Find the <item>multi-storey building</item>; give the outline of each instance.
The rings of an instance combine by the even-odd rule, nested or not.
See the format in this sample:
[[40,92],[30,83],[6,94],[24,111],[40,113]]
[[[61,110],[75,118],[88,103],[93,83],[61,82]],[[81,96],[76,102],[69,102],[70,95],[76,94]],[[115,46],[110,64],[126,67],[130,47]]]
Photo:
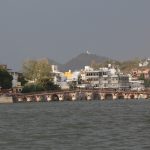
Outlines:
[[128,75],[123,75],[125,74],[120,73],[120,71],[116,69],[111,67],[105,68],[101,68],[97,70],[95,70],[89,67],[90,68],[86,67],[85,66],[84,72],[85,76],[85,80],[84,80],[86,84],[95,88],[103,88],[124,89],[128,89],[130,88],[129,79]]

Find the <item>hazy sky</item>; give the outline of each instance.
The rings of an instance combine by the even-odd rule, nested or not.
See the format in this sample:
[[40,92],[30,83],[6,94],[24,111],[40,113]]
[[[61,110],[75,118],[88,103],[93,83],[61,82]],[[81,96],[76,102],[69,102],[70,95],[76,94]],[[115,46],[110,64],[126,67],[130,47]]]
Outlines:
[[0,63],[4,63],[8,64],[10,68],[18,68],[26,58],[35,58],[48,57],[54,59],[59,62],[66,62],[66,61],[82,52],[88,50],[96,54],[117,59],[127,59],[142,56],[140,57],[150,56],[150,0],[0,0]]

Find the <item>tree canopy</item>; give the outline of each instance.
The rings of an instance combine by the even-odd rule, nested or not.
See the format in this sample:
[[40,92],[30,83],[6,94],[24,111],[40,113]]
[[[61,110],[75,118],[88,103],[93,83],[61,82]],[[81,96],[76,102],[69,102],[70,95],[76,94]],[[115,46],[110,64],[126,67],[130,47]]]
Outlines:
[[147,80],[144,75],[145,74],[141,74],[139,78],[137,79],[142,80],[144,81],[144,85],[147,89],[148,88],[150,87],[150,79],[148,78]]
[[56,90],[60,90],[60,87],[52,82],[50,79],[46,78],[45,79],[43,78],[40,83],[38,83],[26,84],[23,88],[22,93],[36,92],[43,91]]
[[29,60],[25,62],[24,61],[23,68],[23,76],[28,80],[33,81],[33,83],[31,84],[25,84],[24,88],[23,86],[23,91],[22,91],[23,93],[30,92],[44,91],[53,90],[60,90],[60,88],[59,86],[54,84],[52,79],[51,72],[52,68],[51,70],[51,65],[49,63],[47,59],[44,59],[40,60]]
[[18,78],[18,82],[22,83],[21,84],[21,86],[24,86],[27,82],[27,81],[23,75],[24,74],[19,74]]
[[44,78],[49,78],[50,76],[51,69],[51,65],[49,63],[46,59],[41,59],[43,60],[29,60],[24,62],[23,67],[23,74],[26,79],[32,81],[37,82],[35,83],[42,82],[40,81]]
[[13,78],[6,69],[0,68],[0,85],[2,89],[8,89],[12,87],[12,82]]

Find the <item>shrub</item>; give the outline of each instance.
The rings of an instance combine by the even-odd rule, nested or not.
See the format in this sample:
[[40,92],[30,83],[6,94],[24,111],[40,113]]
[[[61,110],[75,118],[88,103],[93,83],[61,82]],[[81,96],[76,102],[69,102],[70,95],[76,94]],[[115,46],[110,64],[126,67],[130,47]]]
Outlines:
[[44,88],[39,84],[27,84],[23,87],[22,92],[22,93],[26,93],[35,92],[44,91]]

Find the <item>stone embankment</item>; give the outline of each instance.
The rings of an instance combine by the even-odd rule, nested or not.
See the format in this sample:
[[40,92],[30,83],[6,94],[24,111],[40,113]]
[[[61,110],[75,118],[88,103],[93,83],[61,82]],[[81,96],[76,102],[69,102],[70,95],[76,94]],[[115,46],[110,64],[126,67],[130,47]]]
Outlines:
[[13,100],[12,96],[7,96],[4,95],[0,96],[0,104],[3,103],[13,103]]

